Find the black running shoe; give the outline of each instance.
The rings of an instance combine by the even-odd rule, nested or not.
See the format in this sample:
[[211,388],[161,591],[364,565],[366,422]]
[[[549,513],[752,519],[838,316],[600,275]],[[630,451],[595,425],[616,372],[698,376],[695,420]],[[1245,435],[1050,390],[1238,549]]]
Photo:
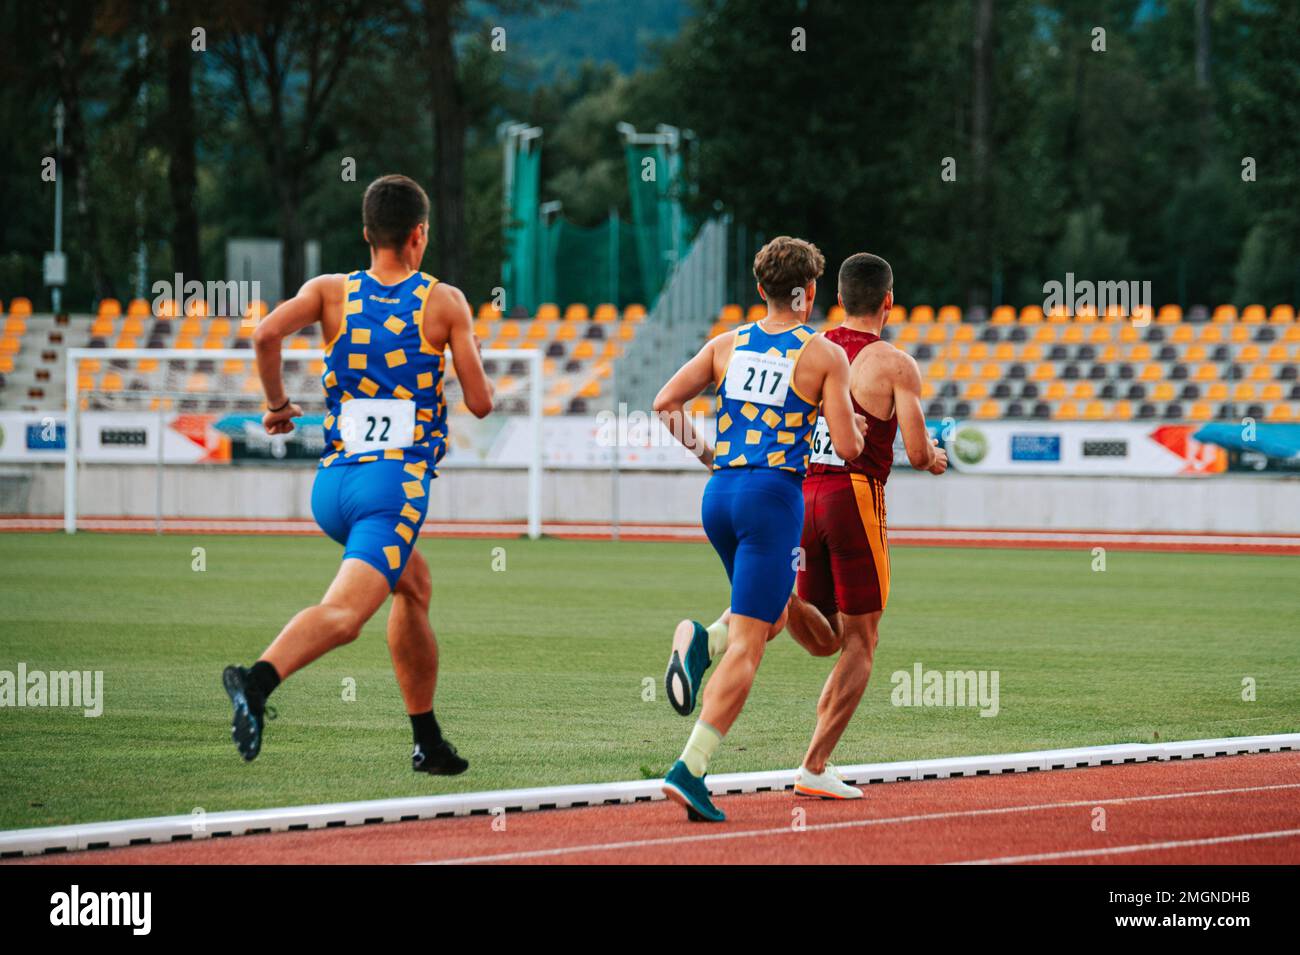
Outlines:
[[459,756],[454,746],[444,739],[434,746],[427,752],[417,743],[412,756],[412,767],[414,771],[428,773],[432,775],[459,775],[468,769],[468,761]]
[[260,752],[264,722],[267,708],[265,698],[249,679],[249,671],[241,666],[227,666],[223,672],[223,685],[233,705],[233,715],[231,727],[231,736],[244,760],[252,761]]

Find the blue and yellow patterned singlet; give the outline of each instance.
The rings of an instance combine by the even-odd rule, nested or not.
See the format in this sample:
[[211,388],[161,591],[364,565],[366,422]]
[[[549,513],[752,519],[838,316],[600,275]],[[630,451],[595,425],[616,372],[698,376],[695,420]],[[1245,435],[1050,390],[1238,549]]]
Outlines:
[[324,383],[327,411],[324,421],[325,448],[319,467],[366,463],[383,459],[401,461],[421,469],[434,467],[446,451],[447,429],[443,382],[446,358],[425,340],[421,320],[424,303],[437,278],[419,271],[394,286],[382,285],[365,270],[347,275],[344,313],[338,334],[326,347]]
[[724,380],[718,389],[714,470],[734,468],[772,468],[804,475],[808,466],[813,430],[818,414],[818,405],[798,393],[793,382],[795,368],[803,349],[816,333],[806,324],[773,335],[763,330],[757,322],[738,328],[733,351]]

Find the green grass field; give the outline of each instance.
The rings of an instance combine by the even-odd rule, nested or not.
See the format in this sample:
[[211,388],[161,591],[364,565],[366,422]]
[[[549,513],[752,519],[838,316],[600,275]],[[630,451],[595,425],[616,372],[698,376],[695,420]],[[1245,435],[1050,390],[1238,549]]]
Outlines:
[[[434,621],[444,657],[436,710],[447,735],[473,763],[468,774],[450,781],[417,776],[409,770],[409,734],[378,618],[356,641],[291,678],[273,698],[279,712],[256,763],[242,764],[229,740],[229,708],[219,680],[223,664],[252,661],[290,616],[322,592],[338,560],[338,549],[322,538],[287,538],[0,534],[0,670],[103,670],[104,713],[95,719],[70,709],[0,709],[0,828],[342,800],[637,778],[662,772],[678,754],[691,724],[667,706],[661,684],[671,626],[683,615],[711,619],[727,600],[725,577],[707,545],[426,539],[419,544],[435,571]],[[1109,552],[1106,572],[1092,572],[1090,552],[895,548],[894,585],[872,685],[836,756],[841,764],[1092,744],[1300,731],[1300,559]],[[832,660],[810,658],[784,635],[771,645],[746,709],[714,763],[715,773],[797,766],[813,724],[816,698]],[[890,706],[890,674],[920,661],[928,669],[988,669],[1000,672],[1000,714],[983,719],[975,708],[902,708]],[[206,571],[193,571],[193,547],[206,548]],[[1256,680],[1257,701],[1242,701],[1242,682]],[[492,569],[496,547],[504,548],[506,570]],[[346,679],[355,679],[356,701],[343,698]]]

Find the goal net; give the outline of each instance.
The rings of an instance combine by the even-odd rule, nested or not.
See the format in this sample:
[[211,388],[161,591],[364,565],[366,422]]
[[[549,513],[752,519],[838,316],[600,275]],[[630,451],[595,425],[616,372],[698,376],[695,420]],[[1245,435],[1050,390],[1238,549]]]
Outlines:
[[[323,353],[304,339],[292,339],[283,350],[284,387],[305,414],[290,435],[269,436],[262,427],[263,399],[252,349],[69,349],[66,358],[67,435],[65,456],[64,523],[67,533],[90,529],[311,532],[310,484],[324,444]],[[543,355],[533,348],[484,350],[484,366],[496,389],[494,413],[481,421],[467,411],[450,357],[444,391],[448,412],[448,451],[431,490],[427,524],[470,533],[541,534]]]

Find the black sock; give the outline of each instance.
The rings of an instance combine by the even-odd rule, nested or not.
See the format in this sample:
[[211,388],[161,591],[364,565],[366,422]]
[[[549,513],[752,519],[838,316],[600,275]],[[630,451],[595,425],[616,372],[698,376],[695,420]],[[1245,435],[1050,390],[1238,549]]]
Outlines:
[[426,713],[409,715],[413,731],[414,743],[427,752],[442,742],[442,735],[432,709]]
[[250,683],[260,692],[264,698],[269,696],[274,689],[280,684],[281,679],[273,665],[266,661],[258,660],[248,671]]

